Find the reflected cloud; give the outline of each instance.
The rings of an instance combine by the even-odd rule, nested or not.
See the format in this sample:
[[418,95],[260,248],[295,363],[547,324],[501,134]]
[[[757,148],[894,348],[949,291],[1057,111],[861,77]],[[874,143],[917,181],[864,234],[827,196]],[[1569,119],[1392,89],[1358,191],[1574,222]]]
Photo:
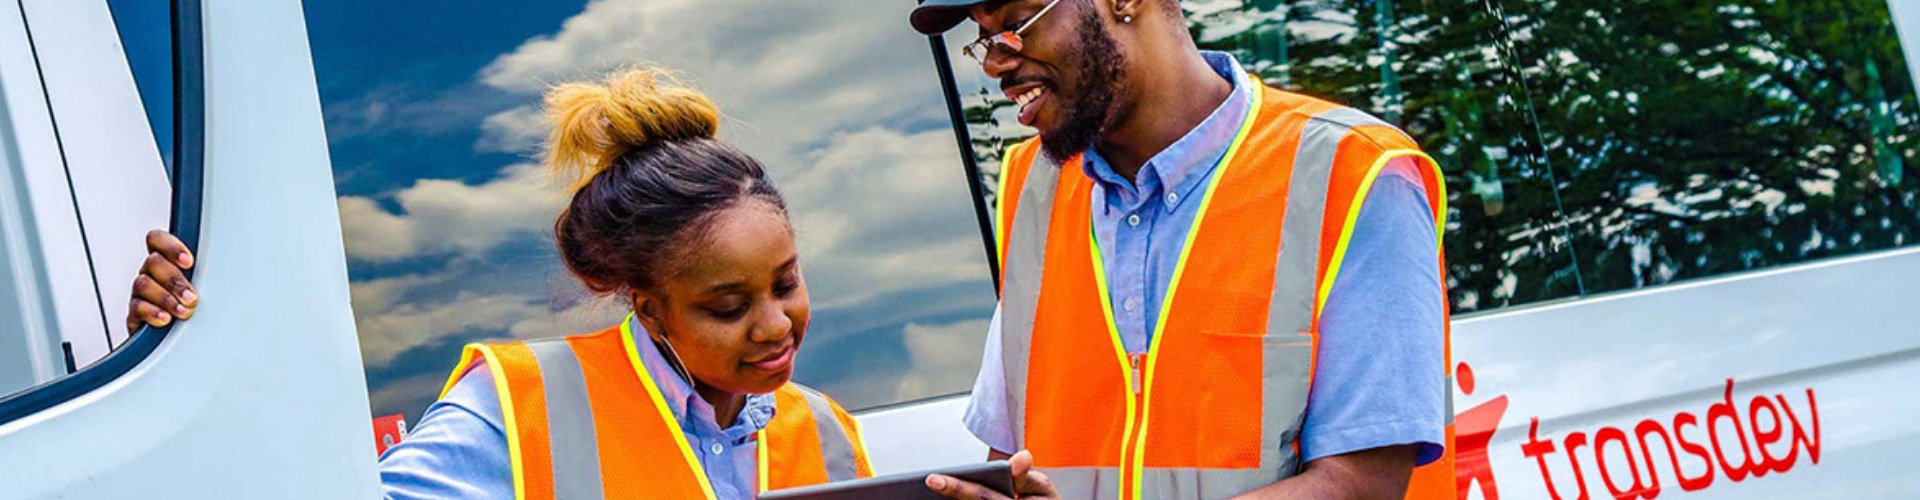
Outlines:
[[425,253],[456,252],[469,255],[478,254],[524,234],[548,231],[563,202],[561,191],[552,186],[549,176],[538,166],[524,163],[507,166],[492,180],[476,185],[448,179],[421,179],[390,197],[400,210],[388,211],[372,198],[346,195],[339,199],[346,250],[350,258],[374,261],[386,261],[419,256]]
[[[884,7],[858,2],[763,2],[744,0],[599,0],[561,24],[558,31],[531,38],[487,63],[470,82],[445,93],[478,87],[511,98],[494,102],[473,122],[472,152],[533,155],[548,133],[537,98],[551,83],[596,79],[619,66],[649,62],[675,70],[718,102],[725,115],[721,136],[763,161],[788,197],[816,314],[808,357],[798,378],[856,407],[963,390],[971,383],[993,298],[981,242],[925,43],[904,22],[910,3]],[[531,338],[590,332],[615,323],[626,311],[619,303],[588,299],[555,258],[548,232],[566,194],[535,165],[511,162],[486,179],[420,179],[385,196],[344,196],[339,200],[349,255],[355,270],[400,266],[429,255],[453,258],[370,277],[356,272],[352,293],[377,413],[417,413],[437,394],[439,381],[458,354],[452,339]],[[356,128],[391,110],[370,109],[341,119]],[[432,376],[414,372],[413,364],[432,365]]]

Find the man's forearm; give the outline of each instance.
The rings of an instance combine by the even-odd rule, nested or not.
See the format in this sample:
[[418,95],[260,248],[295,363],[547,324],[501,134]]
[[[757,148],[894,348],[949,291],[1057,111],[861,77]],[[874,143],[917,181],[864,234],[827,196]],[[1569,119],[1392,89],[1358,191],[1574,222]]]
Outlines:
[[1417,455],[1418,445],[1401,445],[1361,451],[1319,459],[1309,463],[1300,474],[1239,496],[1234,500],[1331,499],[1354,500],[1400,500],[1404,498]]

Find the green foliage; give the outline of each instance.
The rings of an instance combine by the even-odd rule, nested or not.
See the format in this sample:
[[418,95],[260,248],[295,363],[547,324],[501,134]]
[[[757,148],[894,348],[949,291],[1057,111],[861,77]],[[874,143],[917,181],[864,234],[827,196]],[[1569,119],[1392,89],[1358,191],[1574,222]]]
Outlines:
[[[1203,49],[1228,51],[1268,84],[1350,105],[1400,124],[1444,165],[1450,206],[1445,251],[1453,306],[1460,312],[1629,288],[1904,245],[1920,234],[1920,203],[1906,169],[1920,160],[1915,143],[1920,106],[1884,0],[1539,0],[1203,0],[1182,3],[1195,39]],[[991,173],[1004,146],[1032,132],[995,121],[1011,105],[989,91],[966,101],[976,156]]]

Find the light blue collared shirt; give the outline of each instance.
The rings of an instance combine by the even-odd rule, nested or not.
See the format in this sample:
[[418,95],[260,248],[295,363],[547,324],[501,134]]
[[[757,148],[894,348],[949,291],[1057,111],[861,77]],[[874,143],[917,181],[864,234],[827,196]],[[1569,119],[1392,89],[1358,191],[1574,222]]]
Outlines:
[[[1310,394],[1301,443],[1305,460],[1400,444],[1420,444],[1420,464],[1436,459],[1443,453],[1446,393],[1443,362],[1444,303],[1434,243],[1435,226],[1415,164],[1396,159],[1375,182],[1360,213],[1342,269],[1322,313],[1315,384]],[[1095,149],[1084,152],[1083,170],[1095,182],[1092,199],[1093,230],[1106,266],[1111,306],[1123,345],[1129,353],[1146,353],[1171,278],[1208,182],[1251,109],[1253,88],[1236,60],[1224,52],[1201,52],[1213,70],[1234,85],[1229,97],[1190,132],[1149,159],[1131,182],[1119,175]],[[970,431],[992,448],[1015,452],[1006,402],[998,310],[989,328],[983,363],[964,420]]]
[[[386,499],[514,499],[509,453],[500,404],[490,370],[484,362],[477,362],[441,400],[432,404],[408,437],[381,456],[378,466]],[[696,393],[690,383],[672,370],[661,353],[637,322],[632,322],[635,347],[643,365],[658,387],[710,480],[719,500],[752,500],[758,493],[756,432],[762,430],[775,414],[775,397],[771,394],[749,395],[733,426],[722,430],[717,424],[713,408]],[[628,472],[645,475],[647,469]]]

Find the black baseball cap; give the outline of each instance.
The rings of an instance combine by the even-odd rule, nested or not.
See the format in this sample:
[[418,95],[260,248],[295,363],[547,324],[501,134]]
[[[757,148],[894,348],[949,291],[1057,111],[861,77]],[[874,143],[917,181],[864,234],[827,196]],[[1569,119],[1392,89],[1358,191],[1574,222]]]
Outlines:
[[968,11],[970,7],[988,2],[993,0],[921,0],[919,6],[913,10],[910,16],[911,25],[920,33],[928,35],[940,34],[954,27],[969,17]]

